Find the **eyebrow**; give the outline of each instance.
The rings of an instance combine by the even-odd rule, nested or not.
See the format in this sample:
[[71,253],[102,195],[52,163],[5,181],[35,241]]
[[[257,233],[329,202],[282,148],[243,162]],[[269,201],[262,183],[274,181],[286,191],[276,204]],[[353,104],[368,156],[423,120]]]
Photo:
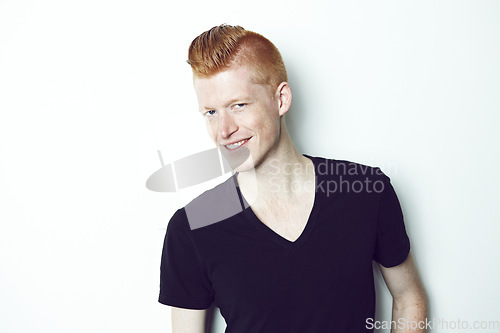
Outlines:
[[[237,102],[246,100],[246,98],[235,98],[226,103],[225,107],[227,107]],[[216,108],[205,106],[201,107],[200,105],[199,110],[201,112],[209,110],[213,110]]]

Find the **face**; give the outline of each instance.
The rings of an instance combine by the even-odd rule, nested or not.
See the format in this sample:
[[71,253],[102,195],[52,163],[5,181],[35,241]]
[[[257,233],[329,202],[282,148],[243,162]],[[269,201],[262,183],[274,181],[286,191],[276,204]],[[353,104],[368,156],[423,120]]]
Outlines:
[[268,86],[255,83],[252,79],[252,71],[246,66],[236,66],[228,70],[220,72],[207,78],[194,77],[194,85],[200,107],[199,111],[205,119],[209,135],[235,171],[242,172],[258,167],[262,163],[270,156],[279,144],[281,123],[281,115],[285,113],[278,89],[276,94],[272,94]]

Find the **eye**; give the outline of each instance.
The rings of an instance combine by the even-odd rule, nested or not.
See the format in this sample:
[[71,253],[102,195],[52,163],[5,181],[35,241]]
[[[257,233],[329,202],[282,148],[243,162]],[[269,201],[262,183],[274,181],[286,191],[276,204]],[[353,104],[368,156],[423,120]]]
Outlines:
[[204,115],[206,116],[210,116],[215,114],[215,110],[209,110],[205,112]]
[[241,104],[236,104],[235,103],[234,108],[239,109],[240,109],[246,106],[246,104],[244,103],[239,103]]

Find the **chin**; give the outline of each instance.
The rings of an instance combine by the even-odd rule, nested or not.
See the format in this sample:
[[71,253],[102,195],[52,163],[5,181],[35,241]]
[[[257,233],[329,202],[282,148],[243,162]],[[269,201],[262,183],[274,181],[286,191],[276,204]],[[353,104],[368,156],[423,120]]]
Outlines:
[[245,172],[254,169],[254,162],[252,157],[250,153],[250,150],[245,147],[241,147],[236,151],[228,151],[224,148],[222,148],[221,153],[223,157],[232,169],[236,172]]
[[229,161],[228,159],[229,164],[234,172],[243,173],[255,170],[255,166],[251,158],[247,158],[246,160],[242,161]]
[[235,168],[233,168],[234,171],[239,173],[254,172],[255,170],[255,168],[253,164],[251,163],[246,163],[246,162],[240,165]]

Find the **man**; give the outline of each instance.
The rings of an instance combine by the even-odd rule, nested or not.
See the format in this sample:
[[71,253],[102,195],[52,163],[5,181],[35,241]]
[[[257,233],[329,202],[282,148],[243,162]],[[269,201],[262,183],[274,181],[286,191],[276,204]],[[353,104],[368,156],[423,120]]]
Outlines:
[[[413,260],[398,200],[388,177],[378,169],[350,162],[305,155],[296,149],[287,131],[284,116],[291,106],[292,95],[283,61],[277,48],[263,36],[236,26],[221,25],[201,34],[191,43],[188,62],[193,69],[194,85],[202,115],[206,120],[209,135],[236,173],[222,184],[204,193],[174,214],[168,225],[162,256],[159,302],[172,306],[173,333],[204,333],[206,310],[213,303],[219,307],[227,325],[227,332],[236,333],[372,332],[375,303],[372,260],[377,261],[393,298],[393,322],[418,323],[426,318],[426,297]],[[202,226],[192,221],[219,216]],[[392,332],[404,332],[409,327],[398,325]],[[238,210],[230,209],[234,202],[242,203]]]

